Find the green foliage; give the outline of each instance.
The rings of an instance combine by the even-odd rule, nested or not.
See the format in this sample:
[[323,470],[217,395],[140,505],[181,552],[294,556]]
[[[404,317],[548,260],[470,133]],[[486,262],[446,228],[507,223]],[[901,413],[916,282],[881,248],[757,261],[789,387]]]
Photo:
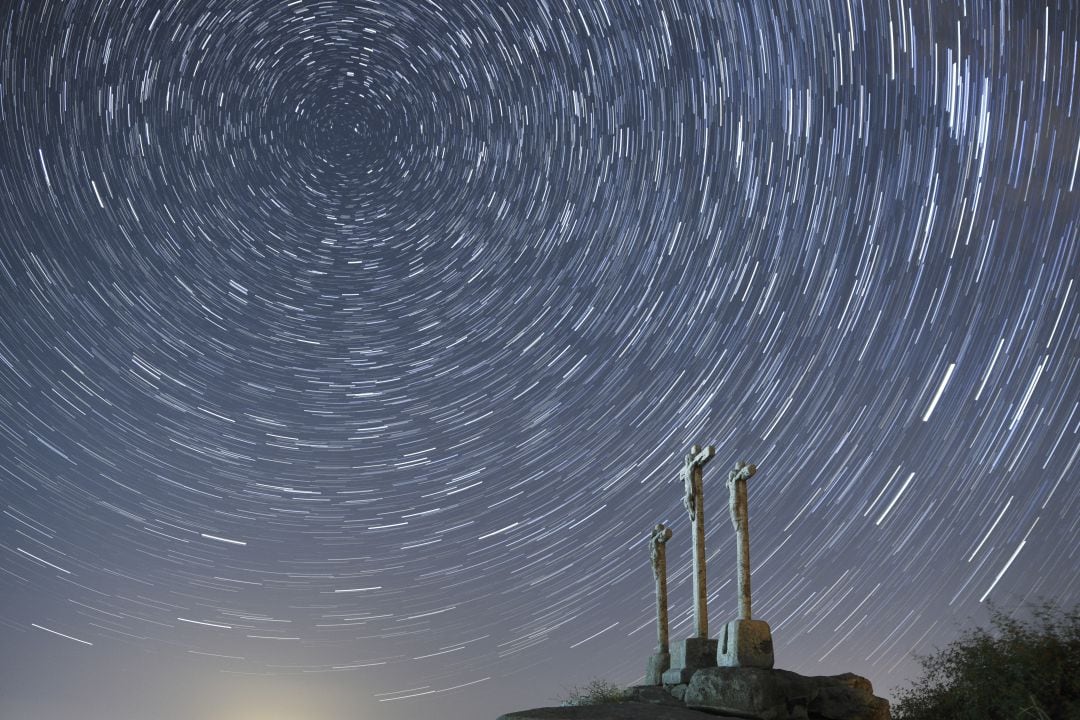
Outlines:
[[981,628],[966,633],[938,653],[918,658],[924,675],[909,688],[900,691],[893,706],[893,720],[1080,720],[1080,606],[1064,612],[1051,602],[1032,608],[1030,620],[1015,619],[996,609],[991,609],[992,632]]
[[604,704],[625,702],[630,699],[629,691],[603,679],[593,679],[586,685],[573,687],[568,690],[566,697],[559,697],[560,705],[569,706]]

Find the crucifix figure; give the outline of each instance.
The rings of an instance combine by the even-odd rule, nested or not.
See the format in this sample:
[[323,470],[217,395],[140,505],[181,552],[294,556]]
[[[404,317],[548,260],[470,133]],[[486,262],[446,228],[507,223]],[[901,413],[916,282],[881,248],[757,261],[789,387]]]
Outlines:
[[703,639],[708,639],[706,567],[704,520],[702,492],[703,467],[715,456],[715,448],[711,445],[703,449],[695,444],[685,459],[682,474],[684,485],[684,506],[688,512],[693,526],[693,552],[694,574],[693,578],[696,637]]
[[738,462],[733,470],[729,472],[727,483],[729,494],[729,507],[731,520],[737,535],[738,581],[739,605],[739,619],[751,620],[751,594],[748,527],[748,511],[746,481],[756,473],[756,465]]

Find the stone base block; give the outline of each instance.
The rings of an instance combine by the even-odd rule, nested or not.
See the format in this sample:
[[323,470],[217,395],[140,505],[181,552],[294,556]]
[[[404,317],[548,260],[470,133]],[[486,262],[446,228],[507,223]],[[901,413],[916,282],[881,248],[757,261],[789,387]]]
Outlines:
[[717,640],[705,638],[689,638],[671,644],[671,667],[663,675],[662,680],[665,685],[674,685],[688,683],[695,672],[703,668],[716,667],[717,649]]
[[662,680],[664,672],[670,668],[671,662],[671,658],[670,653],[654,653],[649,659],[643,684],[653,686],[662,685]]
[[666,686],[678,685],[685,687],[697,670],[692,668],[671,668],[663,673],[662,678],[662,683]]
[[717,667],[752,667],[770,669],[774,666],[773,644],[769,625],[764,621],[739,619],[727,623],[721,632],[718,642]]

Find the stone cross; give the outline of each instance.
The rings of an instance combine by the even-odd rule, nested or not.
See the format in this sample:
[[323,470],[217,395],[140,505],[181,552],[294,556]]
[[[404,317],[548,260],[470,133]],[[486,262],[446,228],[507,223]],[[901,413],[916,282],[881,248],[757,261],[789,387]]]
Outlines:
[[738,582],[739,604],[739,620],[751,620],[751,594],[749,548],[748,512],[746,481],[756,473],[756,465],[738,462],[729,473],[727,484],[729,492],[729,508],[732,522],[737,535]]
[[658,645],[657,654],[669,654],[669,633],[666,565],[666,543],[672,536],[672,530],[661,524],[656,524],[650,539],[651,559],[656,585],[657,631]]
[[715,448],[711,445],[703,449],[695,444],[686,456],[682,473],[684,484],[684,495],[683,502],[693,524],[694,600],[694,608],[696,636],[702,639],[708,639],[706,567],[704,520],[702,493],[703,466],[715,456]]

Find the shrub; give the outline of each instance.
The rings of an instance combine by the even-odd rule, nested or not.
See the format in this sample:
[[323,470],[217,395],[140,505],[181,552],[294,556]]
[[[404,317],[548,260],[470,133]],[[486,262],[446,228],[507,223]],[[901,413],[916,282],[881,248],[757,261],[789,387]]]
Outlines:
[[924,675],[910,687],[900,691],[893,706],[894,720],[1077,720],[1080,716],[1080,606],[1065,612],[1050,602],[1031,608],[1031,617],[1026,620],[1015,619],[991,607],[992,632],[982,628],[965,632],[960,638],[936,653],[919,659]]
[[602,704],[625,702],[630,699],[629,691],[603,679],[593,679],[586,685],[573,687],[568,690],[566,696],[560,698],[560,704],[566,706]]

